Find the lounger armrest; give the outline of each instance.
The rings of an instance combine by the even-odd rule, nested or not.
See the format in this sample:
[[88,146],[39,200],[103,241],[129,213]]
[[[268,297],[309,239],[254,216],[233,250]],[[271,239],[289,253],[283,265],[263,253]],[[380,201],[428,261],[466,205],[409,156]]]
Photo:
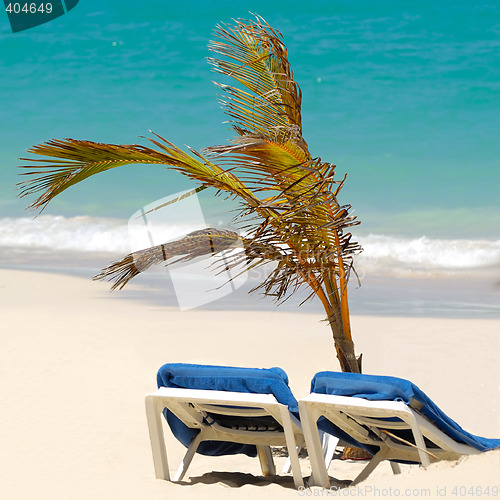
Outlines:
[[411,410],[404,402],[383,400],[379,401],[373,401],[360,398],[315,393],[311,393],[306,397],[301,399],[300,401],[304,401],[309,404],[337,404],[347,409],[349,408],[354,409],[368,409],[375,415],[379,409],[380,411],[380,416],[384,416],[388,410],[400,413],[412,414]]
[[263,408],[271,415],[282,425],[284,424],[284,414],[290,420],[292,427],[294,433],[302,434],[300,421],[289,411],[287,406],[278,402],[274,395],[268,394],[246,393],[225,391],[205,390],[174,388],[161,387],[156,391],[146,396],[146,399],[156,399],[161,401],[162,398],[167,398],[171,401],[196,403],[204,405],[222,405],[252,408],[254,407]]
[[174,388],[160,387],[158,390],[145,397],[154,396],[161,396],[175,399],[208,404],[214,404],[219,405],[223,404],[248,407],[273,404],[280,404],[273,395],[223,391],[205,390]]

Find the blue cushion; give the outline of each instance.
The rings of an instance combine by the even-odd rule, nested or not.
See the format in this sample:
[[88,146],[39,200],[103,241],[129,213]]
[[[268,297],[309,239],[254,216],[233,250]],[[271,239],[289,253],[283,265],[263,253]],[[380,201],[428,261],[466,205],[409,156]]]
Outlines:
[[[167,387],[206,390],[212,390],[275,395],[277,401],[287,406],[291,412],[298,413],[298,405],[288,385],[288,378],[285,372],[280,368],[264,369],[174,363],[163,365],[159,370],[157,376],[158,387]],[[199,444],[197,452],[206,455],[216,456],[243,453],[252,457],[256,456],[256,446],[225,442],[206,441]],[[165,409],[164,414],[174,435],[187,447],[200,430],[188,427],[169,411]]]
[[[445,414],[431,401],[429,397],[410,381],[396,377],[324,371],[316,374],[311,383],[311,392],[316,393],[363,398],[375,401],[384,400],[401,401],[408,405],[417,401],[420,412],[436,425],[439,429],[459,443],[466,444],[481,451],[485,451],[500,447],[500,439],[490,439],[477,436],[469,433],[463,429],[454,421]],[[323,427],[325,431],[334,429],[323,421]],[[342,438],[346,436],[337,436]]]

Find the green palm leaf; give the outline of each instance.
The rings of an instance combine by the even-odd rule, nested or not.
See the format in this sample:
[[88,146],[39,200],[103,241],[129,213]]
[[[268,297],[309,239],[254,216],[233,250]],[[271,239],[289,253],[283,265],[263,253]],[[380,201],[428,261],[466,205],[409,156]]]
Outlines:
[[151,142],[160,147],[161,151],[138,145],[123,145],[105,144],[72,139],[54,140],[31,148],[29,152],[38,155],[52,157],[48,159],[21,158],[37,164],[33,165],[21,165],[27,171],[22,174],[32,178],[19,184],[21,197],[43,192],[28,208],[43,210],[52,199],[70,187],[89,177],[113,168],[129,164],[162,164],[167,165],[187,176],[209,186],[243,198],[248,202],[256,204],[254,195],[235,176],[207,160],[195,152],[191,156],[159,136],[160,142],[150,139]]

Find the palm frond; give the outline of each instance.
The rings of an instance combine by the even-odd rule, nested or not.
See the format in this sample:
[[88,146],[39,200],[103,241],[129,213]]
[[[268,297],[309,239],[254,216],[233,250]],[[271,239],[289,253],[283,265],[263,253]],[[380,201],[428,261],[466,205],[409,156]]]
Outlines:
[[24,165],[20,167],[29,170],[20,175],[32,176],[29,180],[19,183],[20,189],[20,198],[43,191],[42,195],[31,204],[29,208],[34,209],[38,208],[42,210],[50,200],[71,186],[95,174],[130,163],[164,163],[162,155],[155,151],[136,145],[116,145],[66,139],[64,140],[52,140],[46,143],[31,148],[28,152],[38,155],[53,157],[50,159],[38,160],[31,158],[20,158],[25,161],[40,162],[35,165]]
[[28,208],[43,210],[52,199],[70,187],[94,175],[116,167],[128,164],[162,164],[167,165],[183,174],[204,184],[240,197],[251,203],[256,204],[255,197],[242,182],[229,172],[209,161],[194,150],[191,156],[166,140],[155,134],[161,142],[149,138],[152,143],[160,147],[160,151],[140,145],[117,145],[70,139],[54,140],[31,148],[29,152],[38,155],[52,157],[48,159],[22,158],[24,160],[39,164],[21,165],[28,171],[21,173],[32,178],[18,184],[21,197],[43,192]]
[[275,220],[270,224],[283,238],[283,244],[289,244],[295,237],[294,250],[300,252],[307,246],[317,254],[319,250],[327,249],[326,254],[335,255],[347,271],[350,262],[343,263],[342,258],[361,248],[355,245],[341,247],[343,251],[338,251],[337,242],[345,228],[358,224],[354,216],[347,216],[340,211],[336,196],[343,182],[334,190],[334,165],[312,158],[302,134],[301,117],[301,91],[294,79],[282,35],[257,16],[255,21],[237,20],[235,26],[219,25],[216,30],[217,39],[209,44],[209,48],[222,57],[209,59],[217,71],[234,79],[247,89],[243,90],[233,86],[219,84],[228,98],[221,102],[233,121],[238,137],[229,146],[216,146],[206,150],[210,158],[220,164],[229,164],[242,180],[255,192],[279,192],[261,200],[263,206],[279,214],[280,220]]
[[256,16],[256,21],[237,20],[234,26],[222,24],[217,26],[215,30],[216,39],[209,44],[209,49],[223,58],[209,58],[209,62],[214,66],[217,72],[231,77],[248,89],[249,92],[227,85],[218,84],[226,93],[228,99],[221,101],[226,112],[234,121],[236,129],[242,133],[251,132],[266,138],[278,129],[290,136],[295,136],[303,149],[307,152],[307,146],[302,138],[301,109],[301,91],[293,76],[282,34],[273,28],[260,17]]
[[[244,247],[244,251],[223,259],[224,268],[234,268],[243,264],[248,265],[248,269],[259,263],[263,263],[270,260],[280,260],[282,256],[280,249],[242,237],[236,232],[219,228],[204,228],[190,233],[182,238],[169,242],[131,253],[107,267],[94,277],[95,280],[107,279],[114,282],[112,289],[123,288],[131,279],[155,265],[164,262],[167,266],[190,261],[197,258],[209,255],[215,256],[225,251]],[[249,265],[252,261],[254,265]]]
[[190,197],[195,195],[200,192],[208,188],[208,186],[203,186],[203,185],[188,191],[178,196],[147,211],[148,212],[141,213],[140,217],[144,217],[144,216],[159,210]]

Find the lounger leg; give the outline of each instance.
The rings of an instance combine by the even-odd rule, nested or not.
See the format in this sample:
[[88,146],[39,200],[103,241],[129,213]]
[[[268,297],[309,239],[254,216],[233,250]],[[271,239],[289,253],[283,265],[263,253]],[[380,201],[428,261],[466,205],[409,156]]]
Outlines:
[[264,476],[271,476],[276,474],[275,466],[270,447],[268,446],[257,446],[257,452],[261,467],[262,472]]
[[282,474],[286,474],[290,473],[291,469],[291,461],[289,455],[286,460],[282,470]]
[[312,473],[310,481],[310,486],[321,486],[327,488],[329,485],[329,476],[325,464],[325,460],[322,451],[322,447],[317,426],[317,416],[313,406],[306,406],[304,402],[299,402],[299,407],[302,426],[311,465]]
[[[333,456],[340,440],[337,438],[325,432],[319,431],[320,439],[321,439],[322,453],[324,458],[325,464],[327,471],[329,467],[333,458]],[[283,468],[282,473],[285,474],[291,472],[291,462],[289,457],[288,457]],[[300,452],[300,449],[297,451]]]
[[163,479],[169,481],[170,479],[166,450],[162,422],[162,408],[160,408],[161,402],[153,396],[147,396],[145,400],[146,412],[154,465],[156,479]]
[[399,463],[390,461],[390,463],[392,470],[394,474],[399,474],[401,473],[401,469]]
[[[282,470],[282,474],[286,474],[290,473],[292,469],[290,456],[288,456],[286,460]],[[297,454],[300,454],[301,448],[302,447],[297,447]]]
[[203,432],[199,432],[197,436],[192,440],[184,457],[174,477],[174,481],[181,481],[183,478],[197,450],[199,445],[202,440],[202,436]]
[[430,462],[429,455],[427,454],[427,450],[424,439],[417,422],[414,416],[410,415],[408,423],[410,424],[418,451],[419,457],[423,467],[425,468],[429,466]]
[[297,450],[295,437],[287,407],[281,407],[280,409],[287,447],[291,463],[294,482],[296,488],[303,487],[304,485]]
[[320,431],[319,430],[321,439],[323,456],[324,458],[325,465],[327,472],[330,465],[337,446],[338,446],[340,439],[324,432]]
[[379,451],[379,452],[375,454],[368,464],[361,472],[353,481],[350,486],[353,486],[357,484],[366,479],[377,466],[378,464],[386,458],[388,454],[388,450],[384,448]]

